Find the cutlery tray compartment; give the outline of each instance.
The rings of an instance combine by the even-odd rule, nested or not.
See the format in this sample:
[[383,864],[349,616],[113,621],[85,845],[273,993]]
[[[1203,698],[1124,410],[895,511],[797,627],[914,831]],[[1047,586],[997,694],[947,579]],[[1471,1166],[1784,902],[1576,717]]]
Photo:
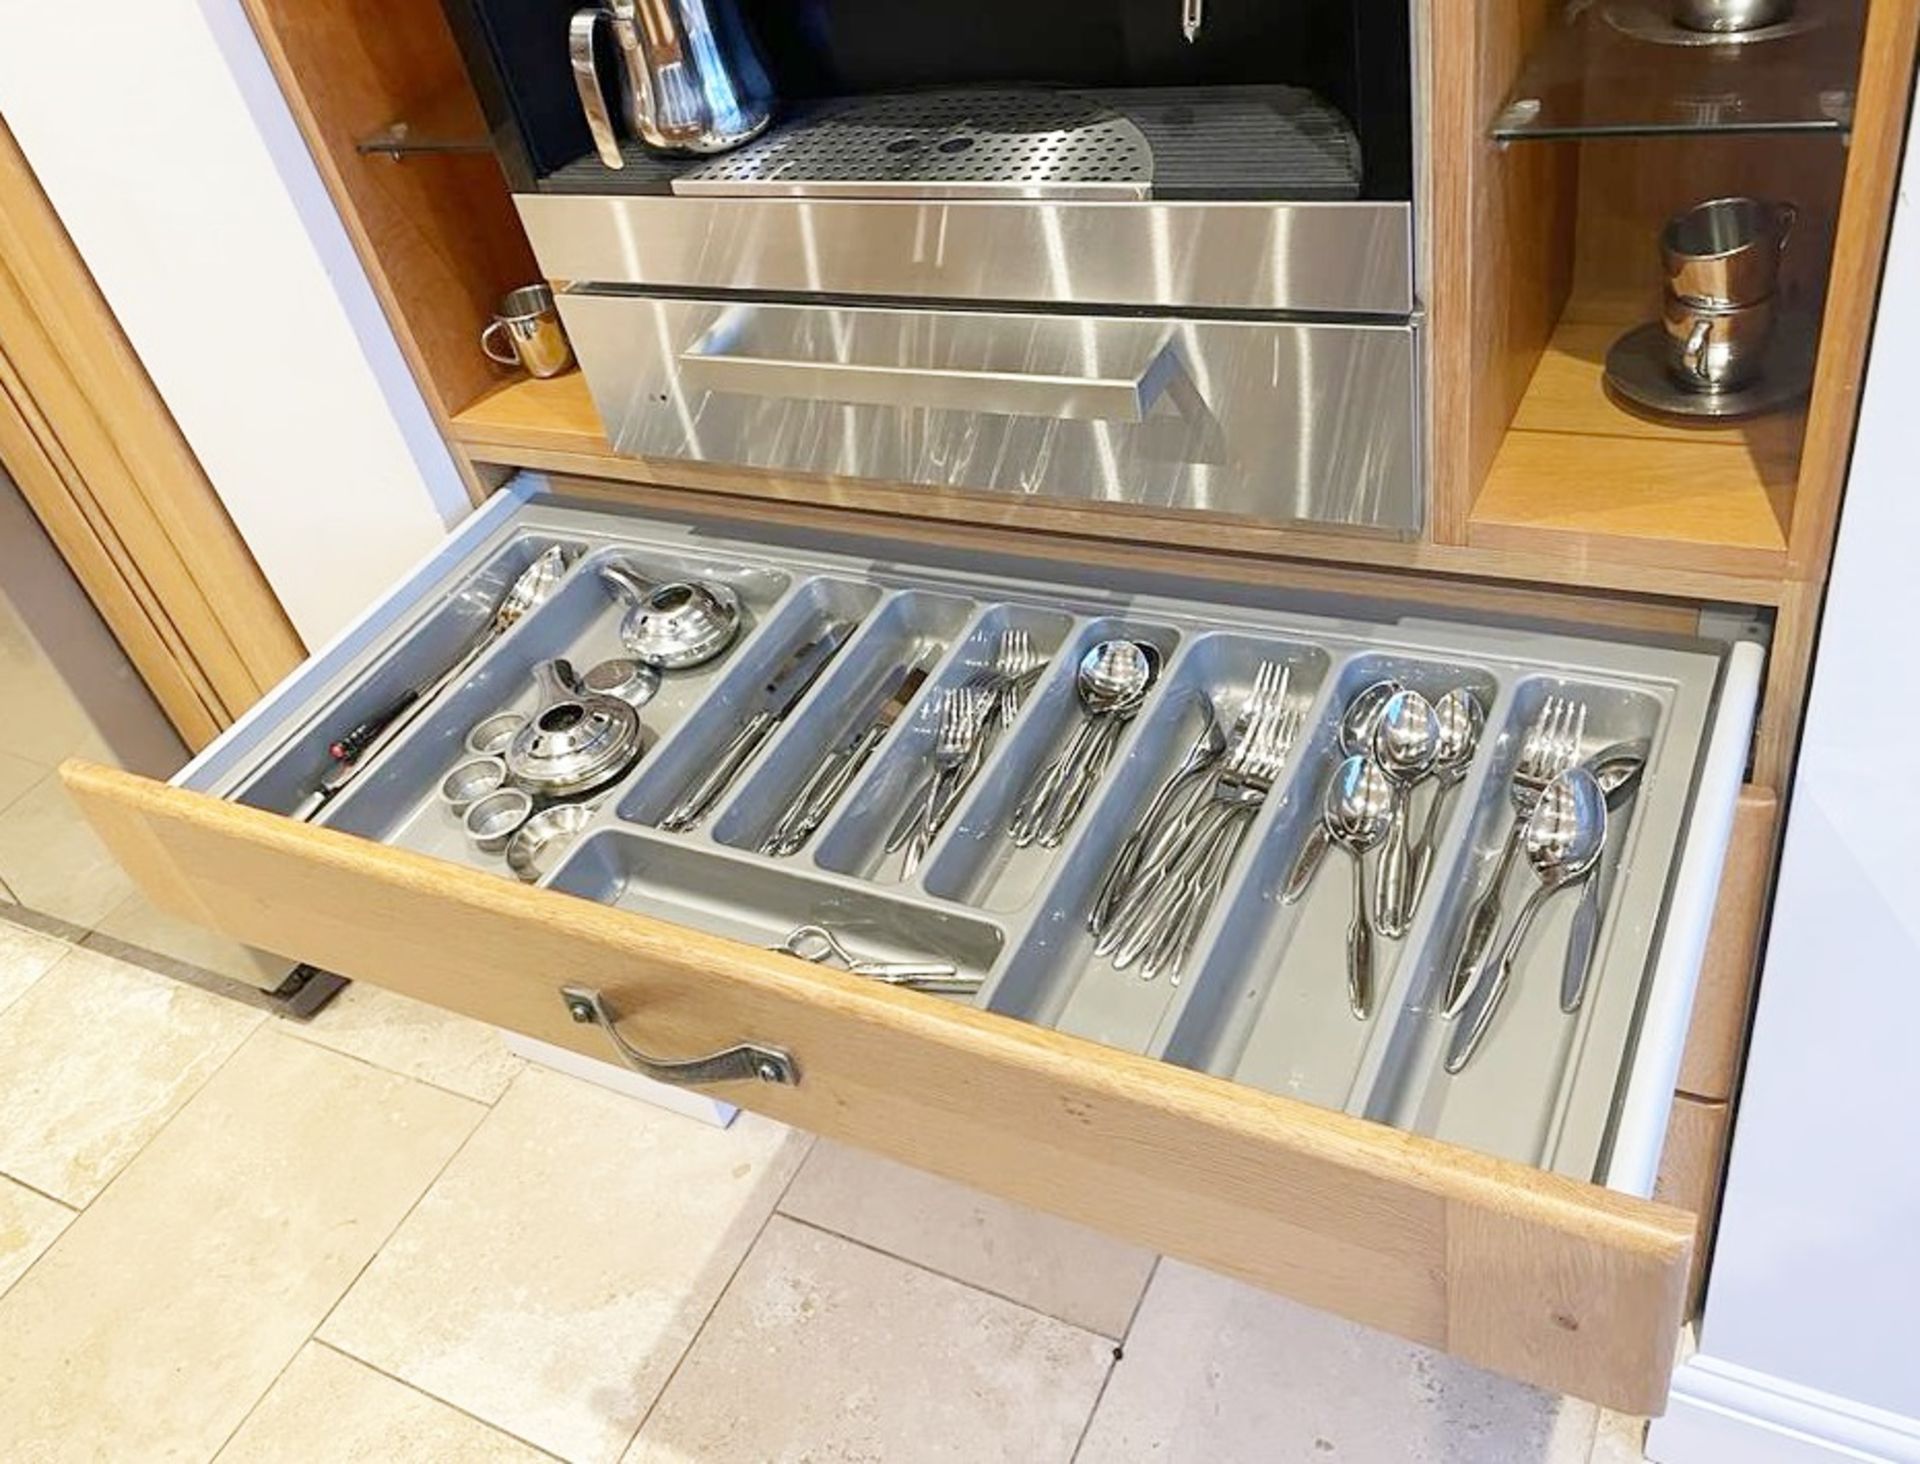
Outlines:
[[[1087,916],[1116,851],[1163,781],[1177,767],[1203,727],[1203,696],[1211,699],[1223,730],[1230,726],[1250,696],[1261,663],[1271,661],[1289,668],[1290,700],[1318,709],[1329,656],[1323,648],[1299,641],[1212,632],[1195,638],[1169,666],[1165,685],[1130,748],[1112,772],[1067,847],[1043,907],[1000,978],[982,998],[990,1009],[1133,1051],[1148,1051],[1161,1019],[1181,987],[1165,975],[1147,981],[1137,970],[1118,970],[1107,956],[1098,954]],[[1297,750],[1266,800],[1262,815],[1284,802],[1297,760]],[[1242,865],[1263,840],[1262,818],[1255,816],[1236,862]],[[1218,903],[1198,937],[1190,971],[1217,932]]]
[[404,633],[356,659],[349,674],[339,677],[324,712],[297,725],[273,755],[262,762],[257,756],[228,796],[255,807],[284,814],[295,810],[334,764],[328,748],[343,733],[380,716],[410,691],[428,684],[463,657],[487,629],[509,588],[547,549],[556,547],[571,556],[585,552],[581,538],[534,532],[512,537],[453,585],[429,600]]
[[[1084,718],[1075,682],[1081,657],[1103,641],[1125,638],[1151,646],[1159,658],[1163,674],[1149,690],[1135,724],[1162,698],[1181,635],[1174,627],[1125,617],[1103,617],[1080,622],[1047,675],[1030,696],[1002,751],[976,781],[931,850],[923,883],[929,893],[995,911],[1021,910],[1042,887],[1062,849],[1033,842],[1020,848],[1008,836],[1009,822],[1027,792],[1049,763],[1064,752]],[[1101,786],[1109,782],[1122,761],[1134,727],[1124,729]],[[1085,821],[1091,807],[1082,807],[1078,821]],[[1089,805],[1099,797],[1099,786],[1089,796]]]
[[604,826],[581,841],[549,882],[551,888],[761,947],[778,946],[799,926],[816,923],[832,931],[857,957],[891,961],[924,960],[931,951],[952,962],[962,976],[983,977],[998,958],[1006,937],[995,923],[925,902],[897,900],[843,879],[785,868],[769,860],[742,864],[701,846],[652,830]]
[[[1358,693],[1389,678],[1434,700],[1456,688],[1470,689],[1489,712],[1499,705],[1501,679],[1484,664],[1367,651],[1349,657],[1337,667],[1317,718],[1304,733],[1293,780],[1270,810],[1238,878],[1222,896],[1218,932],[1165,1021],[1156,1053],[1167,1060],[1327,1106],[1348,1108],[1369,1046],[1383,1022],[1390,1026],[1396,973],[1424,939],[1425,917],[1453,877],[1445,858],[1476,788],[1487,778],[1491,738],[1483,733],[1464,777],[1439,811],[1433,869],[1405,939],[1387,939],[1376,931],[1373,947],[1373,1002],[1369,1019],[1356,1019],[1349,1006],[1345,946],[1354,898],[1353,858],[1343,847],[1328,846],[1305,893],[1291,905],[1279,898],[1309,833],[1320,818],[1328,787],[1344,754],[1340,739],[1342,714]],[[1369,906],[1378,896],[1382,853],[1378,846],[1365,857]],[[1420,831],[1435,784],[1422,784],[1412,804],[1413,830]]]
[[[730,846],[757,850],[825,756],[859,734],[879,710],[878,700],[886,696],[890,674],[917,665],[932,673],[974,617],[977,604],[967,597],[921,591],[890,593],[822,677],[817,691],[778,734],[756,767],[749,769],[713,824],[716,839]],[[924,681],[892,730],[905,726],[922,700],[927,686]]]
[[[952,556],[865,558],[845,541],[792,531],[775,543],[535,498],[421,586],[415,601],[437,607],[364,631],[365,645],[317,662],[303,694],[281,693],[187,775],[186,784],[276,807],[295,803],[325,742],[385,688],[428,673],[489,616],[496,594],[543,545],[564,540],[586,551],[554,596],[502,636],[325,811],[324,821],[347,831],[507,875],[471,845],[436,792],[480,717],[534,705],[533,666],[556,655],[583,667],[619,652],[623,608],[597,577],[598,562],[617,553],[651,577],[723,578],[743,596],[749,622],[728,655],[704,669],[670,674],[641,713],[649,746],[542,882],[555,890],[769,946],[806,921],[825,923],[861,956],[948,959],[984,980],[972,1002],[990,1011],[1586,1179],[1605,1178],[1664,931],[1666,907],[1730,656],[1707,642],[1647,644],[1395,618],[1343,600],[1336,615],[1255,591],[1226,603],[1201,583],[1120,584],[1096,567],[1063,564],[1043,583],[1028,566]],[[1508,778],[1526,725],[1548,693],[1580,696],[1590,709],[1583,755],[1632,737],[1651,743],[1639,794],[1608,837],[1608,903],[1587,1001],[1572,1017],[1558,1010],[1558,973],[1574,894],[1559,895],[1537,927],[1503,1009],[1472,1064],[1453,1077],[1440,1064],[1450,1027],[1433,1003],[1473,888],[1506,835]],[[1348,1012],[1343,951],[1353,876],[1346,852],[1333,848],[1303,901],[1283,906],[1278,893],[1319,811],[1347,699],[1389,674],[1432,696],[1467,685],[1486,703],[1487,728],[1440,824],[1429,886],[1402,941],[1378,938],[1373,1016],[1362,1022]],[[1086,916],[1114,853],[1200,731],[1203,692],[1231,725],[1266,659],[1285,663],[1301,729],[1250,823],[1177,981],[1145,978],[1096,953]],[[1112,635],[1149,641],[1162,658],[1158,677],[1059,847],[1013,849],[1007,822],[1034,775],[1065,748],[1080,717],[1074,667],[1087,648]],[[1007,629],[1025,630],[1042,668],[910,879],[883,846],[932,761],[941,693],[988,668]],[[841,619],[858,627],[698,827],[674,835],[656,827],[795,649]],[[826,752],[852,734],[899,666],[920,661],[929,675],[807,846],[786,858],[758,853],[762,839]],[[1519,868],[1506,894],[1515,909],[1532,876]],[[1744,718],[1752,687],[1729,699]]]
[[[1486,778],[1461,791],[1469,818],[1423,939],[1410,952],[1394,1002],[1395,1018],[1372,1057],[1365,1096],[1354,1110],[1397,1126],[1449,1140],[1472,1134],[1474,1144],[1541,1163],[1563,1143],[1587,1148],[1603,1140],[1596,1122],[1613,1087],[1604,1057],[1628,1044],[1639,993],[1628,964],[1607,959],[1612,945],[1642,951],[1652,943],[1663,913],[1664,879],[1633,879],[1634,868],[1645,862],[1664,874],[1667,855],[1686,813],[1671,787],[1648,781],[1608,813],[1606,840],[1594,875],[1605,901],[1590,979],[1577,1012],[1563,1013],[1560,998],[1568,939],[1582,887],[1576,884],[1549,897],[1521,947],[1505,997],[1474,1057],[1455,1075],[1443,1067],[1454,1029],[1467,1015],[1448,1020],[1439,1008],[1465,932],[1470,907],[1491,878],[1516,814],[1508,792],[1524,738],[1549,695],[1576,699],[1589,709],[1583,746],[1591,752],[1640,739],[1649,743],[1648,771],[1673,761],[1661,756],[1671,697],[1662,690],[1588,677],[1535,673],[1513,682],[1489,723]],[[1501,886],[1501,938],[1539,883],[1521,852]],[[1522,1105],[1511,1101],[1516,1091],[1544,1096],[1548,1101]]]
[[[1040,690],[1062,674],[1059,653],[1073,624],[1071,614],[1030,604],[1001,603],[986,605],[969,628],[961,644],[929,680],[916,707],[900,723],[814,841],[814,860],[820,867],[888,884],[902,883],[903,854],[886,850],[889,836],[934,767],[944,693],[992,669],[1004,632],[1025,632],[1032,655],[1043,663],[1039,683],[1027,692],[1014,726],[1022,724]],[[994,750],[1003,756],[1011,729],[1000,732]]]

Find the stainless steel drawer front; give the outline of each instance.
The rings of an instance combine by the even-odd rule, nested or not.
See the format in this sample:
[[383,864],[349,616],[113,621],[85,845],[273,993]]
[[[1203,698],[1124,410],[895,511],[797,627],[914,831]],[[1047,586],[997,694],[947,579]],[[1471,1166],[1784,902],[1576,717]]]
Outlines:
[[1411,206],[1400,202],[1182,202],[729,198],[520,195],[516,200],[542,270],[549,280],[684,288],[1032,303],[1305,312],[1405,316],[1414,308]]
[[1416,533],[1424,518],[1418,459],[1414,327],[1403,325],[1224,322],[871,309],[660,298],[576,288],[560,297],[561,311],[612,443],[621,453],[967,489]]

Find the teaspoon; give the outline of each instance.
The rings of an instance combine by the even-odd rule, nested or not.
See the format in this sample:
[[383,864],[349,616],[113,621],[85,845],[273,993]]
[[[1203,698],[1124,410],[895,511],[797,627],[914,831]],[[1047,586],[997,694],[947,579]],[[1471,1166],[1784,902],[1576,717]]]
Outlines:
[[1372,755],[1391,783],[1394,800],[1380,863],[1376,922],[1383,934],[1396,939],[1404,935],[1410,922],[1410,856],[1408,844],[1409,813],[1413,787],[1431,771],[1440,749],[1441,725],[1432,704],[1418,691],[1404,690],[1395,693],[1385,702],[1374,730]]
[[[1344,757],[1371,752],[1375,729],[1388,700],[1403,687],[1399,680],[1389,678],[1368,685],[1351,698],[1342,714],[1339,726],[1340,751]],[[1325,854],[1329,841],[1329,832],[1325,822],[1316,822],[1309,831],[1282,890],[1281,899],[1286,904],[1297,903],[1310,885]],[[1329,795],[1333,786],[1330,779],[1328,786]]]
[[1138,708],[1158,673],[1159,656],[1152,646],[1125,638],[1102,641],[1086,651],[1075,670],[1075,690],[1083,715],[1065,750],[1042,770],[1012,815],[1008,829],[1015,846],[1024,847],[1038,839],[1044,845],[1057,844],[1085,799],[1087,789],[1099,773],[1103,747],[1109,749],[1120,722]]
[[1435,856],[1440,814],[1452,791],[1465,779],[1484,728],[1485,711],[1478,697],[1468,688],[1456,688],[1443,695],[1433,706],[1440,725],[1440,742],[1432,771],[1436,782],[1423,825],[1422,833],[1412,855],[1413,864],[1408,899],[1409,908],[1418,908]]
[[1444,1064],[1449,1073],[1458,1074],[1474,1056],[1509,985],[1514,963],[1535,918],[1553,895],[1591,874],[1605,842],[1607,819],[1605,796],[1593,774],[1580,765],[1563,772],[1546,786],[1525,823],[1521,845],[1538,882],[1522,907],[1502,947],[1490,981],[1484,985],[1467,1019],[1455,1030]]
[[[1597,946],[1601,917],[1605,903],[1608,867],[1602,863],[1584,883],[1572,923],[1563,971],[1560,1001],[1563,1012],[1571,1014],[1581,1006]],[[1602,791],[1610,815],[1629,805],[1637,791],[1650,749],[1647,739],[1616,744],[1600,751],[1586,764]]]
[[1349,1004],[1354,1017],[1364,1020],[1370,1015],[1373,996],[1372,928],[1370,923],[1365,878],[1365,854],[1385,838],[1397,800],[1395,789],[1378,763],[1363,753],[1348,756],[1338,767],[1327,791],[1322,821],[1331,840],[1347,850],[1352,858],[1355,878],[1353,911],[1347,938],[1347,969]]

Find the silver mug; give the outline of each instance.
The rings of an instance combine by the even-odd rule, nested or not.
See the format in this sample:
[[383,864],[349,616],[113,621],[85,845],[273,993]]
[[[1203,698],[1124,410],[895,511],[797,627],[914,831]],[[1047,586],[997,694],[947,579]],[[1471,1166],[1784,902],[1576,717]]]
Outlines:
[[1669,370],[1679,385],[1694,391],[1733,391],[1752,383],[1761,373],[1773,331],[1775,304],[1771,297],[1734,307],[1708,307],[1689,302],[1668,291],[1664,298],[1663,321]]
[[1673,0],[1672,13],[1675,23],[1684,29],[1715,34],[1732,34],[1755,30],[1782,23],[1792,16],[1795,0]]
[[[524,367],[533,377],[546,378],[560,374],[573,364],[573,354],[558,315],[551,290],[544,283],[518,288],[504,296],[494,318],[481,332],[480,343],[485,355],[502,365]],[[496,335],[505,337],[505,345],[496,345]]]
[[1683,301],[1711,308],[1727,308],[1756,302],[1775,294],[1781,259],[1798,215],[1791,203],[1777,203],[1746,197],[1729,197],[1705,201],[1669,219],[1662,231],[1660,243],[1668,290]]

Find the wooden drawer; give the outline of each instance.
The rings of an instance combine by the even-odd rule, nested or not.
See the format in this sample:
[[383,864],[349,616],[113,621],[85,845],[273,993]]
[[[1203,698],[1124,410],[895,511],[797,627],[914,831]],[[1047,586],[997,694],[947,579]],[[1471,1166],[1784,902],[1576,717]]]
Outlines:
[[[63,770],[68,787],[127,870],[157,905],[230,937],[601,1059],[613,1056],[608,1032],[587,1022],[561,988],[597,990],[627,1044],[676,1060],[754,1044],[792,1062],[791,1081],[734,1080],[711,1089],[719,1097],[1146,1244],[1529,1382],[1642,1414],[1660,1411],[1687,1298],[1696,1215],[1648,1198],[1668,1121],[1684,1030],[1713,903],[1753,909],[1752,890],[1719,886],[1751,709],[1755,667],[1736,656],[1727,665],[1649,956],[1627,1065],[1607,1076],[1616,1112],[1596,1184],[938,997],[877,985],[744,943],[196,791],[81,763]],[[181,776],[185,783],[218,788],[245,758],[279,755],[289,724],[323,687],[352,683],[423,605],[448,592],[432,564],[294,677]],[[498,530],[515,504],[507,494],[454,536],[462,552]]]

